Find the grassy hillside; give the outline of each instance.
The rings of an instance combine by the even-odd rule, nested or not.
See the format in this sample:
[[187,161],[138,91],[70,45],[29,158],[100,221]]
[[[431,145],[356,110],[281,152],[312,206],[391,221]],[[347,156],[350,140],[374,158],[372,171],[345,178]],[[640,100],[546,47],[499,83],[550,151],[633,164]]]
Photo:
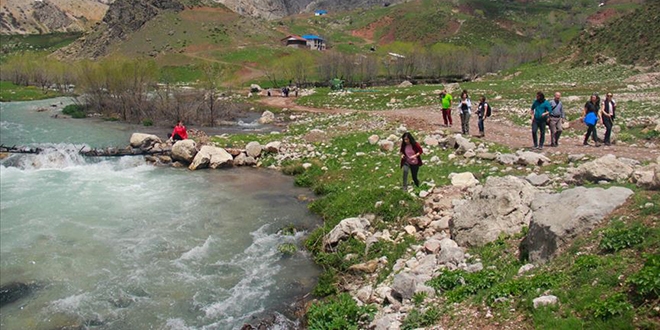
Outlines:
[[624,16],[615,19],[599,28],[584,31],[576,40],[572,48],[577,54],[577,63],[583,64],[603,61],[609,57],[613,57],[623,64],[633,64],[648,65],[660,60],[660,13],[660,1],[650,1],[642,7]]

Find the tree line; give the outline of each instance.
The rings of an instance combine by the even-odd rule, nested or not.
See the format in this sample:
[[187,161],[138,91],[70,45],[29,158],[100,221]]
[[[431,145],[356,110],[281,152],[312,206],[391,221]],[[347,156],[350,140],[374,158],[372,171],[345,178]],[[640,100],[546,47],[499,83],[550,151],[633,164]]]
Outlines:
[[[90,112],[99,113],[106,117],[134,123],[171,123],[181,119],[192,124],[214,127],[221,120],[229,119],[239,111],[242,105],[225,96],[221,84],[233,74],[227,66],[209,61],[198,65],[194,69],[198,74],[199,78],[192,87],[181,86],[172,78],[162,74],[161,69],[153,59],[131,59],[115,56],[96,61],[85,60],[72,63],[62,62],[41,54],[27,52],[8,57],[0,69],[0,79],[10,81],[16,85],[37,86],[45,90],[54,89],[64,93],[73,93],[73,87],[79,96],[76,101]],[[270,86],[277,87],[295,83],[298,87],[327,86],[332,78],[342,78],[345,86],[351,87],[381,85],[406,80],[441,82],[451,80],[469,80],[487,72],[494,72],[543,58],[543,45],[494,46],[486,53],[473,49],[445,45],[432,48],[419,48],[414,45],[396,42],[385,49],[365,54],[347,54],[329,51],[321,53],[307,50],[294,50],[287,56],[276,59],[263,70]]]

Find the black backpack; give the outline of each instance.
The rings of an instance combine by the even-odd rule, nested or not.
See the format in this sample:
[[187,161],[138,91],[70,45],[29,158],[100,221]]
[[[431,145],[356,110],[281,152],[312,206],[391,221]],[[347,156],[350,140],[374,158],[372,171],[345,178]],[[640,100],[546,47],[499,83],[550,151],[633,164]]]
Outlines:
[[492,106],[491,108],[490,104],[486,103],[487,108],[486,111],[486,117],[490,117],[492,114]]

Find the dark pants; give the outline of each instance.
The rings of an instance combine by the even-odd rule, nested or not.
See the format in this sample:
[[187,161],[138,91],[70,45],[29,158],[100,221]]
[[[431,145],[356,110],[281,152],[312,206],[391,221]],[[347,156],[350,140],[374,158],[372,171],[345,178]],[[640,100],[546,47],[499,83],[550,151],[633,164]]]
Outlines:
[[611,144],[610,143],[611,134],[613,123],[611,118],[603,116],[603,123],[606,128],[606,131],[604,137],[604,143],[607,145]]
[[412,178],[415,185],[415,186],[419,187],[419,181],[417,175],[418,175],[419,165],[411,165],[407,163],[403,165],[403,185],[404,189],[407,188],[408,184],[408,173],[409,169],[412,174]]
[[183,138],[178,134],[174,134],[173,136],[170,134],[168,134],[168,138],[170,138],[174,141],[183,140]]
[[586,134],[585,133],[583,144],[585,144],[585,145],[589,142],[587,142],[590,135],[591,133],[594,143],[596,143],[597,145],[598,141],[596,127],[595,123],[594,125],[588,125],[588,128]]
[[[544,118],[542,119],[534,119],[532,123],[532,135],[534,147],[543,147],[545,142],[545,137],[546,119]],[[537,133],[540,129],[540,141],[537,137]]]
[[469,123],[471,114],[468,112],[461,112],[460,115],[461,124],[462,130],[462,134],[469,134]]
[[443,120],[445,125],[452,125],[451,109],[442,109]]
[[484,122],[484,118],[483,117],[479,117],[478,122],[478,127],[479,131],[482,135],[485,134]]

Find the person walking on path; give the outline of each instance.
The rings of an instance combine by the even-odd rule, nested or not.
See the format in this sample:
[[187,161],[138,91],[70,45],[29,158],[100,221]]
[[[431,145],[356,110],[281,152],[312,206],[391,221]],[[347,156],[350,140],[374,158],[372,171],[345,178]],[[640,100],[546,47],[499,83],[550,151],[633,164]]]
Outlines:
[[[545,99],[544,93],[540,91],[536,95],[536,99],[532,105],[531,110],[532,137],[533,139],[534,149],[543,149],[544,144],[545,140],[545,129],[548,117],[550,113],[551,109],[550,103]],[[540,139],[537,138],[537,133],[540,129]]]
[[613,123],[615,116],[616,102],[612,99],[613,95],[612,93],[607,93],[606,98],[600,111],[600,116],[604,125],[606,129],[603,142],[607,146],[611,146],[611,134]]
[[555,92],[554,99],[550,101],[551,110],[549,116],[549,125],[551,137],[551,147],[557,147],[559,139],[563,130],[562,125],[563,121],[566,117],[561,100],[561,92]]
[[491,111],[490,106],[486,101],[486,98],[483,94],[480,98],[479,103],[477,110],[478,119],[479,137],[484,137],[485,135],[484,120],[490,115]]
[[400,166],[403,170],[403,190],[407,192],[408,186],[408,172],[411,172],[413,181],[416,187],[419,187],[418,172],[419,168],[422,164],[421,154],[423,153],[423,150],[419,143],[414,138],[411,133],[407,132],[402,135],[402,141],[400,149],[401,157]]
[[596,128],[596,124],[598,121],[598,115],[600,106],[597,95],[593,94],[590,98],[590,100],[585,104],[582,118],[588,128],[583,141],[583,146],[588,146],[588,139],[590,135],[592,136],[595,146],[599,147]]
[[458,107],[461,121],[461,126],[462,134],[467,135],[469,134],[469,123],[471,111],[471,101],[468,94],[467,90],[463,90],[460,97],[460,102]]
[[442,113],[444,125],[446,127],[448,127],[452,125],[451,109],[452,103],[453,98],[451,94],[450,94],[446,92],[448,91],[444,90],[440,93],[441,104],[442,108]]

